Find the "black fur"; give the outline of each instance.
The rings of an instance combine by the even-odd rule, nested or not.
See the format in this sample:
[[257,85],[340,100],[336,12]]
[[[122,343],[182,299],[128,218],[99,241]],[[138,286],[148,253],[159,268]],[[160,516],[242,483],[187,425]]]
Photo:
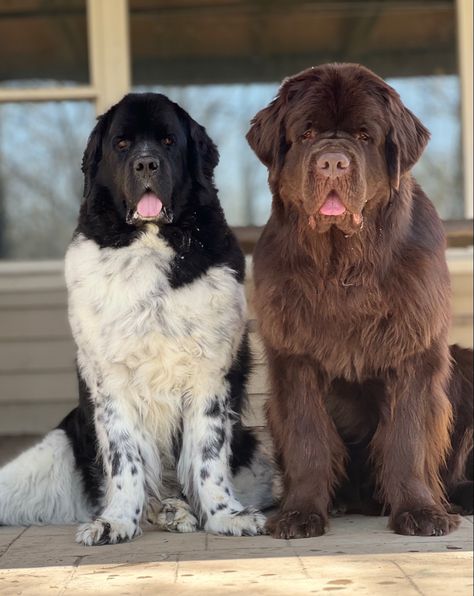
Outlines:
[[74,409],[63,419],[58,428],[65,431],[71,443],[77,467],[81,472],[85,489],[93,508],[99,507],[103,494],[103,468],[101,459],[97,449],[97,440],[94,422],[94,411],[87,386],[78,372],[79,406]]

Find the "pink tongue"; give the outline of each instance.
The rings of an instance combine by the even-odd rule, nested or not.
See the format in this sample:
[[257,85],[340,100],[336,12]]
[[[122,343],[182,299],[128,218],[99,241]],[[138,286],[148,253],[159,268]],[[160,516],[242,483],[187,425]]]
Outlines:
[[324,215],[333,216],[337,216],[341,215],[345,213],[346,209],[340,200],[336,193],[329,193],[328,197],[323,205],[320,209],[319,212]]
[[145,217],[157,217],[160,213],[162,209],[162,203],[158,197],[153,193],[145,193],[137,204],[137,211],[140,216]]

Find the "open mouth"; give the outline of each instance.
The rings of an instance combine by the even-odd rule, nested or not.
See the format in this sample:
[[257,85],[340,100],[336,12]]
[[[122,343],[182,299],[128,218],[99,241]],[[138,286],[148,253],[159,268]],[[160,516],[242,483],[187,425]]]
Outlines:
[[168,223],[172,221],[171,215],[168,210],[164,207],[162,202],[158,196],[151,190],[147,189],[138,202],[136,206],[129,214],[127,218],[129,223],[140,222],[151,222],[164,221]]
[[153,220],[158,218],[162,211],[163,207],[162,202],[156,194],[150,191],[146,191],[137,204],[135,212],[137,217],[144,220]]
[[346,214],[346,208],[342,202],[338,194],[335,190],[331,190],[328,194],[324,203],[319,210],[319,214],[327,216],[340,216]]

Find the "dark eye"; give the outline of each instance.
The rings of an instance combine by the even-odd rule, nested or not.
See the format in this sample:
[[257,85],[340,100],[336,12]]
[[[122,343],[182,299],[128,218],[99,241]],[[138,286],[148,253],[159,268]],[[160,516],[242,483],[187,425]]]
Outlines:
[[314,129],[312,128],[308,128],[301,136],[302,139],[305,140],[312,139],[315,137],[316,133]]
[[370,140],[371,137],[370,136],[366,131],[359,131],[355,136],[358,140],[366,141],[365,142]]
[[120,150],[125,150],[129,148],[131,143],[130,142],[129,140],[125,139],[118,139],[116,143],[116,147]]
[[168,135],[162,139],[163,144],[167,146],[173,145],[175,143],[175,139],[173,135]]

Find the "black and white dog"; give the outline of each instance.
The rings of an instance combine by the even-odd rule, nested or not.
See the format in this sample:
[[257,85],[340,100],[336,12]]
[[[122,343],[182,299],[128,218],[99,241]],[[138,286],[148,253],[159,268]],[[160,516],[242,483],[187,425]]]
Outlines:
[[271,505],[272,468],[254,435],[240,424],[249,364],[244,287],[244,258],[222,212],[213,183],[213,171],[218,161],[217,149],[204,130],[179,106],[159,94],[129,94],[100,118],[91,135],[83,159],[85,190],[77,228],[67,252],[65,266],[69,300],[69,319],[76,344],[80,403],[39,445],[34,446],[0,470],[0,524],[35,524],[85,522],[79,529],[76,540],[87,545],[121,542],[139,535],[142,518],[171,531],[191,532],[202,524],[207,531],[235,535],[260,534],[266,521],[258,509]]

